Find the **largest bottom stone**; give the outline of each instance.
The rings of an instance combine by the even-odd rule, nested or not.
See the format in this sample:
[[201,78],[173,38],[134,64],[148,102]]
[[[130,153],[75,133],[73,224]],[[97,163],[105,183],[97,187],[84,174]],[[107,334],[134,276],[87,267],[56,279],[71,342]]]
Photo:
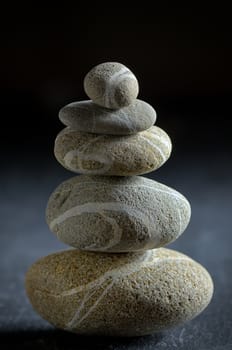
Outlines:
[[85,252],[70,250],[50,255],[37,261],[28,271],[26,279],[26,287],[29,298],[36,311],[45,319],[57,327],[81,334],[90,334],[120,336],[134,336],[150,334],[184,322],[199,314],[207,305],[212,297],[213,289],[212,281],[208,273],[202,266],[183,254],[167,249],[162,248],[139,253],[113,254]]

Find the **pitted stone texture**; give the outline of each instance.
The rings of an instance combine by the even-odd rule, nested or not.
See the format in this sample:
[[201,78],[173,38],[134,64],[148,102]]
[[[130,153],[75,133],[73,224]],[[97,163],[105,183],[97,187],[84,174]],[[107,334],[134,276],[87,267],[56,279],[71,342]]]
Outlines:
[[147,130],[130,136],[123,136],[103,135],[80,132],[69,127],[62,130],[58,135],[55,142],[55,155],[58,161],[67,169],[77,173],[93,175],[104,175],[125,176],[138,175],[154,171],[166,162],[170,155],[172,146],[169,136],[159,127],[154,126]]
[[29,270],[26,277],[26,288],[28,296],[35,310],[46,320],[59,328],[86,335],[129,336],[138,336],[164,330],[182,323],[198,315],[209,304],[213,291],[213,285],[210,275],[202,266],[188,257],[175,251],[161,248],[140,253],[114,254],[106,254],[86,252],[80,252],[76,250],[69,250],[50,255],[37,261]]
[[118,109],[129,105],[134,102],[138,95],[139,89],[138,82],[135,76],[127,67],[120,63],[114,62],[107,62],[98,65],[91,69],[85,77],[84,82],[84,89],[86,93],[91,100],[97,104],[104,107],[112,109]]
[[152,106],[145,102],[140,100],[136,100],[128,106],[117,110],[110,110],[97,105],[89,100],[84,101],[74,102],[63,107],[59,113],[59,118],[63,124],[79,131],[93,133],[101,134],[124,135],[128,135],[149,129],[156,121],[156,113]]
[[164,185],[141,176],[127,177],[117,177],[87,176],[83,175],[74,177],[64,182],[54,191],[49,200],[46,211],[47,221],[50,228],[60,240],[69,245],[82,250],[109,252],[123,252],[145,250],[160,247],[177,239],[187,226],[190,219],[191,211],[189,203],[180,193]]

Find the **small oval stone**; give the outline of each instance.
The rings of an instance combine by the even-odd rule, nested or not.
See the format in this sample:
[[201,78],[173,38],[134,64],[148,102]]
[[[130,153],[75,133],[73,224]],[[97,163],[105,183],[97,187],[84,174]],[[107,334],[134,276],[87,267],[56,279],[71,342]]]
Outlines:
[[62,242],[82,250],[108,252],[124,252],[144,250],[160,247],[178,238],[183,232],[189,223],[191,212],[190,204],[184,196],[167,186],[141,176],[127,177],[82,176],[72,177],[58,186],[49,199],[46,212],[46,217],[49,227]]
[[63,124],[79,131],[84,132],[101,134],[124,135],[134,134],[136,133],[150,128],[156,122],[156,113],[152,106],[145,102],[137,99],[133,103],[126,107],[116,110],[111,110],[97,105],[90,100],[71,103],[61,109],[59,113],[59,118]]
[[163,330],[180,324],[198,315],[210,302],[213,292],[213,283],[209,274],[202,266],[185,255],[175,251],[163,248],[159,248],[141,253],[113,254],[82,252],[75,250],[68,250],[50,255],[37,261],[29,270],[26,277],[26,288],[28,296],[35,310],[47,321],[59,328],[85,335],[128,336],[140,336]]
[[118,109],[129,105],[134,102],[138,95],[139,89],[138,82],[135,76],[127,67],[120,63],[114,62],[107,62],[98,65],[91,69],[85,77],[84,82],[84,89],[88,97],[95,103],[101,106],[111,109]]
[[104,175],[125,176],[138,175],[150,172],[155,170],[165,163],[169,157],[171,152],[171,142],[169,136],[159,127],[154,126],[147,130],[133,135],[125,136],[103,135],[80,132],[69,127],[62,130],[58,135],[56,139],[54,152],[57,159],[65,168],[74,172],[78,173],[94,175]]

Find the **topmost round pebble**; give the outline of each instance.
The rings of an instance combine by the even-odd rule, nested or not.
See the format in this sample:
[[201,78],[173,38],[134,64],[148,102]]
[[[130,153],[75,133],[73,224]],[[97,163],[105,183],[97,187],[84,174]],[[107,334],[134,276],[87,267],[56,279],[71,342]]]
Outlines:
[[87,74],[84,79],[84,89],[89,98],[95,103],[101,106],[111,109],[119,109],[123,107],[127,106],[134,102],[138,95],[139,89],[138,81],[135,76],[127,67],[120,63],[114,62],[107,62],[98,65],[91,69]]

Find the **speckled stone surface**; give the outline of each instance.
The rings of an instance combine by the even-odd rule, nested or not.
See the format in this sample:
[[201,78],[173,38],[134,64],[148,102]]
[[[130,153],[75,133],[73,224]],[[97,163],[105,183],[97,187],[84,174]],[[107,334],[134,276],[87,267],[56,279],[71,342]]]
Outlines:
[[122,135],[127,135],[136,133],[150,128],[156,122],[156,113],[152,106],[145,102],[137,99],[133,103],[126,107],[116,110],[111,110],[97,105],[90,100],[75,102],[68,104],[61,109],[59,113],[59,117],[62,123],[79,131],[86,132],[103,134]]
[[49,200],[46,212],[47,222],[50,228],[60,240],[69,245],[83,250],[113,252],[122,252],[151,249],[156,247],[160,247],[178,238],[185,229],[190,219],[191,211],[188,201],[178,192],[164,185],[141,176],[127,177],[109,177],[80,175],[65,181],[54,191]]
[[207,305],[212,297],[213,289],[213,283],[208,273],[202,266],[183,254],[163,248],[140,253],[114,254],[103,254],[70,250],[50,255],[37,261],[29,270],[26,277],[26,288],[28,296],[35,310],[45,319],[57,327],[81,334],[90,334],[124,336],[135,336],[148,334],[181,324],[199,314]]
[[153,171],[158,168],[166,162],[170,155],[172,146],[169,136],[159,127],[154,126],[147,130],[130,136],[122,136],[102,135],[79,132],[69,127],[62,130],[58,135],[55,141],[55,147],[54,152],[57,159],[65,168],[74,172],[78,173],[96,175],[107,175],[124,176],[139,175]]
[[137,97],[139,90],[138,82],[134,74],[126,67],[123,64],[115,62],[107,62],[98,65],[91,69],[85,77],[84,82],[84,88],[87,96],[97,104],[104,107],[109,108],[116,109],[127,106],[133,102]]

